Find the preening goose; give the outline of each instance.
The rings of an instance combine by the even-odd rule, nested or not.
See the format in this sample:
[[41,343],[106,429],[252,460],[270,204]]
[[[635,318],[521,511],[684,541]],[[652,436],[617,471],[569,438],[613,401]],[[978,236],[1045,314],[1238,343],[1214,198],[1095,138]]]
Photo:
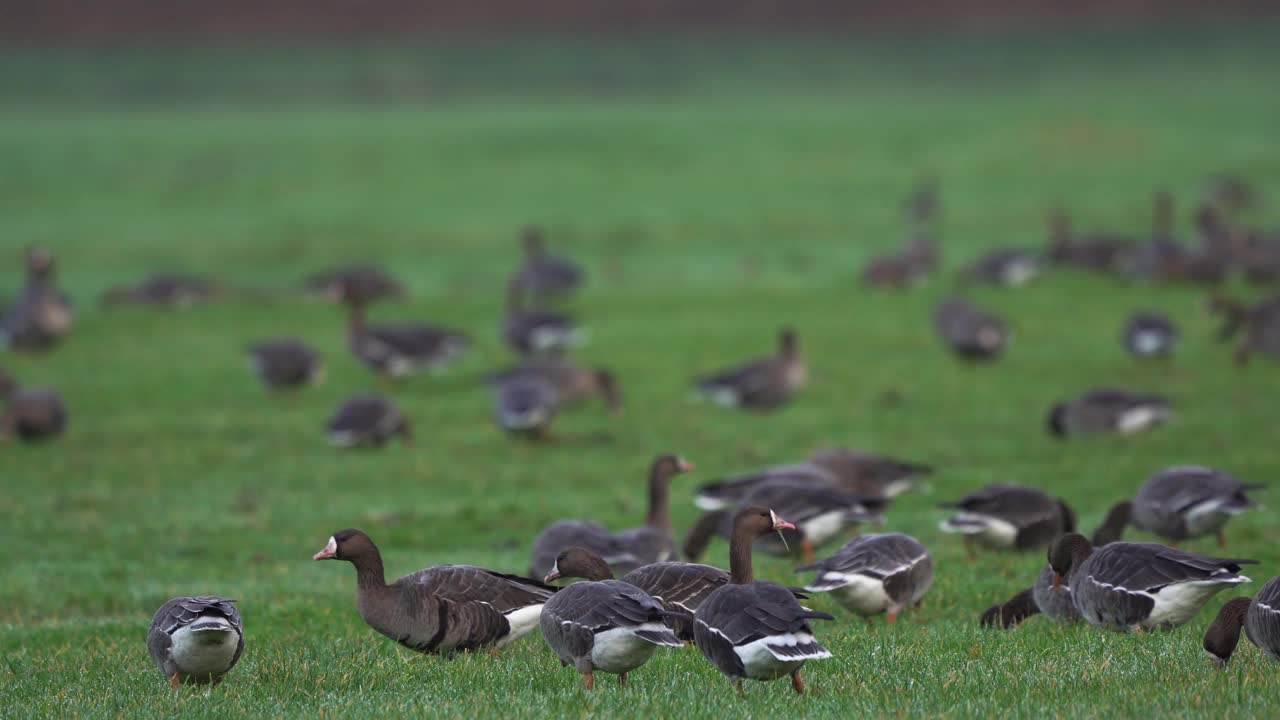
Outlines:
[[736,685],[740,694],[743,689],[743,679],[771,680],[790,675],[795,693],[803,693],[800,670],[807,660],[829,658],[832,654],[814,639],[810,623],[814,619],[833,620],[833,616],[803,608],[790,589],[774,583],[754,581],[751,554],[754,540],[770,532],[792,528],[791,524],[761,505],[741,509],[735,517],[730,548],[731,581],[713,592],[695,611],[694,642],[704,656]]
[[1158,471],[1144,482],[1132,501],[1132,525],[1174,542],[1207,535],[1216,535],[1220,547],[1226,547],[1224,527],[1231,517],[1255,507],[1246,492],[1265,488],[1265,484],[1244,484],[1226,472],[1199,466],[1175,466]]
[[60,436],[66,429],[68,422],[68,412],[60,393],[53,388],[43,387],[18,388],[12,382],[8,387],[0,387],[0,405],[4,406],[0,412],[0,442],[15,437],[21,440],[31,442]]
[[323,378],[324,367],[319,354],[303,341],[291,338],[280,338],[258,341],[249,350],[250,365],[268,389],[286,389],[302,387],[317,382]]
[[1178,331],[1172,320],[1162,313],[1150,312],[1139,312],[1130,317],[1123,328],[1122,340],[1127,350],[1136,358],[1146,358],[1167,357],[1172,354],[1178,340]]
[[431,326],[411,324],[397,325],[366,325],[363,302],[349,300],[348,346],[353,355],[369,368],[385,376],[396,378],[406,377],[425,369],[434,371],[441,370],[466,352],[471,343],[463,333]]
[[1049,550],[1049,561],[1054,573],[1054,585],[1066,578],[1076,608],[1087,622],[1110,629],[1124,630],[1175,627],[1184,623],[1197,613],[1212,596],[1228,586],[1249,582],[1249,578],[1240,574],[1240,565],[1257,563],[1253,560],[1216,558],[1183,551],[1153,543],[1114,542],[1097,549],[1083,536],[1070,532],[1060,537]]
[[544,301],[566,295],[580,288],[584,281],[585,274],[580,266],[570,260],[552,255],[547,252],[545,239],[540,228],[532,225],[523,229],[521,238],[525,254],[524,264],[515,272],[512,284],[537,301]]
[[530,576],[541,577],[550,572],[558,555],[567,547],[576,546],[585,547],[603,558],[618,573],[629,572],[641,566],[674,558],[677,550],[671,531],[669,511],[669,483],[676,475],[693,470],[693,465],[675,454],[665,454],[656,458],[651,465],[648,477],[649,506],[645,526],[613,533],[593,522],[578,520],[561,521],[545,527],[534,540],[530,552]]
[[1130,435],[1145,431],[1165,422],[1172,417],[1171,403],[1163,396],[1112,388],[1098,388],[1086,392],[1076,398],[1056,404],[1051,408],[1048,419],[1048,430],[1054,437],[1063,438],[1073,435],[1110,433],[1122,435]]
[[724,406],[760,410],[771,410],[785,405],[807,382],[807,366],[799,351],[796,333],[792,328],[784,328],[779,333],[777,354],[772,357],[752,360],[738,366],[695,379],[694,385],[697,392]]
[[1238,644],[1242,627],[1250,641],[1274,660],[1280,661],[1280,577],[1272,579],[1264,585],[1254,598],[1242,597],[1233,598],[1222,607],[1214,621],[1209,627],[1203,641],[1203,646],[1216,668],[1223,669],[1232,656]]
[[175,597],[163,604],[154,615],[147,637],[147,647],[152,659],[177,694],[179,684],[219,684],[238,661],[244,649],[242,620],[233,600],[214,596]]
[[72,306],[68,298],[58,290],[55,275],[56,266],[53,254],[45,248],[32,248],[26,253],[27,283],[0,322],[0,348],[41,351],[52,348],[70,331],[74,317]]
[[797,572],[815,570],[818,576],[803,589],[813,592],[830,592],[848,610],[867,617],[884,612],[891,624],[907,605],[917,606],[931,583],[933,576],[933,561],[926,548],[914,538],[900,533],[862,535],[848,542],[830,558],[811,565],[797,568]]
[[940,523],[939,527],[944,532],[962,534],[971,557],[974,543],[987,548],[1025,550],[1045,547],[1062,533],[1075,530],[1075,515],[1063,500],[1052,498],[1038,489],[1008,484],[993,484],[984,487],[955,502],[943,503],[941,507],[959,509],[960,513]]
[[330,444],[340,448],[355,448],[382,447],[391,437],[399,436],[403,443],[410,443],[412,435],[410,423],[389,400],[375,394],[360,394],[351,397],[340,406],[328,422],[327,429]]
[[683,645],[665,622],[672,613],[657,600],[633,584],[614,580],[608,563],[588,549],[574,546],[561,551],[545,579],[549,583],[560,578],[580,577],[587,580],[566,586],[547,602],[540,620],[541,631],[545,641],[565,666],[571,665],[583,675],[586,689],[593,690],[595,670],[618,674],[620,684],[626,684],[627,673],[645,663],[659,646],[679,647]]
[[971,360],[989,360],[998,357],[1004,349],[1009,339],[1009,332],[1006,322],[1001,318],[987,311],[981,310],[963,298],[955,297],[942,302],[934,312],[934,324],[936,333],[952,352],[961,358]]
[[313,556],[313,560],[345,560],[355,565],[357,585],[357,609],[363,620],[376,631],[415,651],[428,654],[446,654],[489,647],[502,648],[536,628],[544,605],[556,590],[537,581],[466,565],[442,565],[419,570],[387,585],[381,555],[372,540],[360,530],[346,529],[334,533],[323,548]]

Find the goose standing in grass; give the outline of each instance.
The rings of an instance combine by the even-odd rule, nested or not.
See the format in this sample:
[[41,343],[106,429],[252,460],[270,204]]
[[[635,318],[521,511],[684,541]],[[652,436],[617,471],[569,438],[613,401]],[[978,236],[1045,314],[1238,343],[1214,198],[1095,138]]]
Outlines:
[[304,282],[304,288],[306,292],[322,297],[332,302],[358,302],[365,305],[384,299],[398,300],[406,298],[408,294],[403,284],[386,270],[377,266],[368,264],[355,264],[331,268],[308,277]]
[[695,389],[701,394],[724,406],[760,410],[771,410],[783,406],[806,384],[808,375],[807,366],[799,351],[796,333],[792,328],[783,328],[778,335],[778,353],[772,357],[749,361],[739,366],[701,377],[695,381]]
[[615,414],[621,411],[621,397],[613,375],[609,370],[581,368],[562,358],[553,358],[490,375],[489,381],[494,393],[494,418],[499,427],[507,432],[537,439],[548,439],[550,423],[562,407],[572,405],[589,396],[598,395],[603,398],[610,412]]
[[18,387],[12,378],[7,378],[8,382],[0,382],[0,442],[15,437],[23,441],[32,442],[58,437],[65,432],[69,419],[68,412],[61,395],[57,390],[47,387]]
[[360,362],[385,377],[400,378],[415,374],[423,370],[439,371],[465,353],[470,345],[469,339],[462,333],[432,326],[411,324],[391,325],[370,325],[366,323],[363,300],[348,300],[349,313],[348,332],[348,344],[351,352]]
[[57,289],[55,274],[56,266],[53,254],[45,248],[31,248],[27,254],[27,284],[7,311],[0,323],[0,348],[41,351],[52,348],[70,331],[74,318],[72,306],[68,298]]
[[960,274],[963,282],[1008,287],[1021,287],[1031,282],[1043,272],[1044,260],[1039,253],[1031,250],[1016,248],[1000,248],[989,251],[978,258]]
[[556,590],[534,580],[467,565],[440,565],[420,570],[387,584],[380,552],[369,536],[356,528],[335,532],[323,548],[312,556],[314,560],[344,560],[355,566],[357,586],[356,602],[359,615],[371,628],[410,649],[427,654],[441,654],[485,648],[502,648],[536,628],[545,604]]
[[1150,312],[1139,312],[1130,317],[1123,328],[1122,340],[1127,350],[1136,358],[1166,358],[1171,355],[1178,341],[1178,331],[1172,320],[1162,313]]
[[1050,410],[1048,418],[1048,427],[1050,434],[1058,438],[1086,434],[1108,434],[1131,435],[1146,431],[1167,421],[1172,417],[1171,405],[1168,399],[1160,395],[1136,392],[1115,388],[1096,388],[1088,391],[1073,399],[1055,404]]
[[1273,295],[1253,305],[1249,305],[1223,297],[1216,297],[1211,300],[1210,311],[1223,316],[1224,322],[1218,334],[1221,341],[1230,340],[1243,329],[1244,335],[1234,354],[1235,365],[1245,367],[1253,353],[1260,353],[1280,362],[1280,295]]
[[398,436],[404,444],[412,441],[411,424],[389,400],[375,394],[359,394],[350,398],[339,407],[329,421],[327,427],[328,437],[331,444],[340,448],[357,448],[382,447],[390,438]]
[[324,366],[318,353],[301,340],[290,338],[280,338],[260,341],[251,346],[249,351],[250,365],[263,383],[268,389],[279,390],[303,387],[319,381],[323,378]]
[[825,448],[814,451],[807,461],[835,474],[838,486],[847,491],[869,498],[881,498],[892,499],[903,493],[917,489],[921,479],[933,474],[933,468],[925,464],[848,448]]
[[1072,232],[1070,219],[1061,209],[1049,212],[1047,223],[1048,227],[1049,245],[1046,255],[1053,264],[1104,273],[1114,273],[1122,271],[1132,264],[1135,251],[1133,243],[1123,238],[1102,234],[1077,235]]
[[1069,532],[1056,540],[1048,553],[1056,587],[1064,578],[1070,587],[1073,602],[1083,619],[1091,624],[1118,630],[1139,630],[1182,625],[1197,613],[1214,594],[1229,586],[1250,582],[1249,578],[1240,574],[1241,565],[1257,563],[1253,560],[1217,558],[1183,551],[1154,543],[1114,542],[1096,549],[1084,536]]
[[790,675],[795,693],[803,693],[800,670],[807,661],[830,658],[832,654],[814,639],[810,622],[815,619],[834,620],[833,616],[804,608],[789,589],[778,584],[754,580],[751,553],[756,539],[770,532],[793,529],[793,525],[761,505],[742,508],[735,516],[730,547],[731,582],[715,591],[696,609],[694,627],[695,643],[704,656],[736,685],[742,694],[744,678],[766,681]]
[[569,315],[549,310],[525,307],[523,301],[524,291],[514,279],[508,286],[506,311],[503,322],[502,335],[508,346],[523,356],[560,353],[580,343],[584,334]]
[[1237,647],[1242,627],[1250,642],[1259,648],[1274,660],[1280,661],[1280,577],[1273,578],[1262,587],[1255,597],[1239,597],[1231,599],[1224,605],[1204,636],[1203,647],[1216,668],[1224,669]]
[[1045,547],[1061,534],[1075,530],[1076,516],[1063,500],[1053,498],[1038,489],[1010,484],[990,484],[954,502],[944,503],[940,507],[958,509],[960,513],[941,522],[939,528],[944,532],[963,535],[970,558],[974,555],[973,544],[994,549],[1012,549],[1022,551]]
[[555,404],[560,408],[577,404],[591,397],[601,397],[610,411],[615,413],[621,410],[622,404],[621,392],[613,372],[606,368],[590,368],[577,365],[563,357],[545,357],[534,360],[523,365],[494,373],[488,377],[489,383],[496,387],[518,376],[533,375],[548,384],[555,393]]
[[934,315],[934,323],[937,334],[952,352],[962,358],[972,360],[989,360],[998,357],[1008,343],[1009,331],[1005,321],[992,313],[982,310],[963,298],[955,297],[945,301],[936,308]]
[[803,588],[811,592],[830,592],[846,609],[868,618],[883,612],[891,624],[908,605],[917,606],[933,579],[933,561],[926,548],[914,538],[900,533],[862,535],[848,542],[831,557],[817,563],[797,568],[797,572],[817,570],[817,577]]
[[1255,507],[1247,492],[1265,488],[1265,484],[1245,484],[1223,471],[1197,466],[1174,466],[1157,472],[1144,482],[1132,501],[1132,525],[1175,543],[1207,535],[1216,535],[1220,547],[1226,546],[1223,528],[1232,517]]
[[122,305],[136,305],[178,310],[185,310],[196,304],[213,300],[224,291],[218,284],[206,278],[178,273],[166,273],[151,274],[134,285],[115,286],[104,292],[99,299],[99,306],[105,309]]
[[534,540],[530,552],[530,576],[542,577],[550,571],[561,551],[570,546],[582,546],[603,557],[616,573],[625,573],[647,564],[664,561],[676,557],[677,547],[671,533],[669,506],[669,483],[676,475],[693,470],[693,465],[675,454],[665,454],[657,457],[651,465],[648,480],[648,512],[645,525],[613,534],[595,522],[579,520],[559,521],[544,528]]
[[731,510],[740,505],[756,489],[767,484],[782,482],[812,485],[825,488],[836,488],[840,479],[834,471],[815,462],[805,462],[773,466],[760,470],[713,481],[702,485],[694,490],[694,504],[701,510],[708,511]]
[[546,243],[541,229],[535,226],[528,226],[523,229],[521,239],[525,254],[524,262],[512,278],[512,284],[539,303],[567,295],[579,289],[584,282],[585,274],[579,265],[570,260],[549,254],[546,248]]
[[233,600],[214,596],[175,597],[164,603],[155,613],[148,632],[147,645],[151,658],[170,683],[172,690],[177,694],[180,684],[211,684],[216,687],[240,659],[244,646],[242,620]]
[[615,580],[607,562],[588,549],[574,546],[561,550],[544,580],[548,583],[560,578],[578,577],[587,580],[564,587],[547,601],[540,619],[543,638],[565,666],[571,665],[583,675],[586,689],[593,690],[595,670],[619,675],[619,685],[625,685],[628,673],[647,662],[659,646],[682,647],[683,643],[665,623],[672,613],[660,602],[633,584]]

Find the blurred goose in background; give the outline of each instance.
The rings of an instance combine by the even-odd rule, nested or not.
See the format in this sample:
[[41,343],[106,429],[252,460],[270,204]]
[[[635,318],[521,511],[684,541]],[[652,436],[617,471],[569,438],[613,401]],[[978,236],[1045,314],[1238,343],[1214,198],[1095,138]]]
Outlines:
[[933,560],[925,547],[914,538],[900,533],[862,535],[848,542],[831,557],[813,564],[797,568],[796,572],[817,571],[817,577],[803,588],[811,592],[830,592],[846,609],[868,618],[883,612],[891,624],[908,604],[918,607],[933,578]]
[[304,291],[336,303],[355,302],[365,305],[382,300],[400,300],[408,297],[408,293],[403,284],[386,270],[378,266],[367,264],[354,264],[331,268],[310,276],[304,282]]
[[1045,547],[1061,534],[1075,530],[1076,515],[1062,499],[1055,499],[1035,488],[1009,484],[990,484],[954,502],[944,503],[940,507],[958,509],[960,513],[941,522],[939,528],[944,532],[963,535],[970,558],[974,556],[974,544],[991,549],[1010,549],[1022,551]]
[[1049,238],[1047,256],[1052,264],[1105,273],[1123,272],[1134,264],[1135,248],[1132,242],[1122,238],[1099,234],[1078,236],[1073,234],[1069,217],[1059,209],[1050,212],[1047,221]]
[[779,465],[748,473],[706,483],[694,490],[694,505],[703,511],[713,511],[731,509],[739,505],[755,490],[762,485],[779,482],[788,482],[798,484],[809,484],[822,488],[836,488],[839,480],[836,473],[816,463],[807,462],[784,465]]
[[514,279],[508,286],[506,312],[503,323],[503,338],[510,347],[518,353],[524,355],[555,354],[566,350],[582,341],[584,334],[569,315],[552,311],[524,307],[524,291]]
[[548,253],[544,236],[540,228],[531,225],[522,229],[521,240],[525,254],[524,263],[516,270],[511,283],[525,295],[540,303],[567,295],[577,290],[583,285],[585,275],[580,266],[570,260],[552,255]]
[[1249,282],[1256,285],[1273,285],[1280,282],[1280,233],[1269,237],[1255,231],[1247,234],[1238,260],[1245,278]]
[[1044,271],[1044,260],[1040,253],[1029,249],[1013,248],[998,248],[989,251],[975,259],[960,275],[962,282],[973,284],[982,284],[1007,287],[1021,287],[1029,283]]
[[583,676],[586,690],[594,689],[594,672],[598,670],[619,675],[619,685],[626,685],[627,674],[649,660],[659,646],[682,647],[683,643],[666,624],[673,612],[643,590],[628,582],[615,580],[608,564],[590,549],[574,546],[561,550],[545,579],[547,583],[562,578],[584,578],[587,582],[578,582],[563,588],[547,601],[540,619],[540,626],[544,640],[560,659],[563,667],[571,665]]
[[232,600],[216,596],[175,597],[164,603],[155,613],[147,635],[147,647],[153,661],[168,680],[176,695],[180,684],[211,684],[216,687],[236,664],[242,655],[244,644],[242,619]]
[[340,448],[364,448],[381,447],[392,437],[399,436],[402,443],[409,444],[412,439],[411,424],[389,400],[375,394],[358,394],[345,401],[334,413],[327,425],[328,438],[331,444]]
[[1224,604],[1204,635],[1203,647],[1216,668],[1224,669],[1237,647],[1242,627],[1250,642],[1276,661],[1280,661],[1280,577],[1273,578],[1262,587],[1254,598],[1236,597]]
[[1221,296],[1214,297],[1210,302],[1210,311],[1223,317],[1223,323],[1218,336],[1221,341],[1230,340],[1243,330],[1244,337],[1238,345],[1234,355],[1236,366],[1245,367],[1252,353],[1257,352],[1268,356],[1274,360],[1280,361],[1280,295],[1273,295],[1253,305],[1240,302]]
[[56,286],[56,259],[48,249],[31,247],[26,254],[27,284],[8,309],[0,325],[0,347],[18,350],[47,350],[56,345],[71,329],[74,317],[71,302]]
[[318,353],[301,340],[290,338],[279,338],[260,341],[251,346],[249,352],[250,366],[268,389],[279,390],[302,387],[322,380],[324,373],[323,363]]
[[1178,331],[1172,320],[1167,316],[1161,313],[1147,311],[1136,313],[1130,317],[1123,328],[1122,339],[1127,350],[1134,356],[1140,358],[1165,358],[1172,354],[1178,340]]
[[1141,630],[1182,625],[1197,613],[1214,594],[1229,586],[1249,582],[1249,578],[1240,574],[1241,565],[1257,563],[1253,560],[1217,558],[1183,551],[1153,543],[1114,542],[1097,549],[1080,534],[1067,533],[1056,540],[1049,553],[1055,587],[1064,579],[1070,587],[1073,602],[1083,619],[1091,624],[1114,630]]
[[930,475],[933,471],[930,466],[846,448],[824,448],[816,451],[804,462],[771,467],[703,484],[695,490],[694,503],[700,510],[709,511],[730,509],[738,505],[758,486],[776,481],[785,481],[831,487],[867,498],[893,498],[916,487],[920,478]]
[[32,442],[57,437],[65,432],[68,422],[68,413],[61,395],[57,390],[47,387],[19,387],[14,379],[0,371],[0,431],[0,442],[15,437],[23,441]]
[[697,392],[724,406],[760,410],[771,410],[783,406],[806,384],[808,376],[807,366],[799,351],[796,333],[792,328],[783,328],[778,335],[778,353],[772,357],[752,360],[735,367],[698,378],[694,384]]
[[1173,415],[1168,399],[1160,395],[1141,393],[1115,388],[1096,388],[1088,391],[1073,399],[1055,404],[1051,409],[1048,418],[1048,430],[1054,437],[1063,438],[1074,435],[1112,433],[1122,435],[1130,435],[1146,431],[1169,420]]
[[1220,547],[1226,546],[1223,528],[1233,516],[1256,507],[1247,494],[1250,490],[1264,489],[1265,484],[1244,484],[1226,472],[1199,466],[1175,466],[1158,471],[1145,481],[1132,500],[1132,525],[1175,543],[1202,536],[1216,535]]
[[355,567],[357,584],[356,605],[361,618],[373,629],[409,649],[426,654],[442,654],[486,648],[503,648],[536,628],[545,605],[556,590],[537,581],[468,565],[441,565],[418,570],[387,585],[380,552],[368,535],[358,529],[345,529],[334,533],[323,548],[313,556],[313,560],[340,560],[349,562]]
[[122,305],[138,305],[180,310],[187,309],[198,303],[210,301],[223,294],[223,288],[213,281],[202,277],[177,273],[155,273],[144,278],[134,285],[122,285],[109,288],[99,297],[99,307],[110,308]]
[[1134,270],[1137,275],[1159,281],[1175,281],[1184,279],[1189,255],[1174,234],[1174,202],[1171,193],[1162,190],[1155,193],[1151,237],[1135,250]]
[[348,300],[349,313],[348,332],[348,345],[353,355],[366,366],[385,377],[400,378],[415,374],[425,369],[435,371],[441,370],[469,350],[470,340],[460,332],[427,325],[409,324],[385,325],[370,325],[366,323],[363,300]]
[[1204,179],[1201,195],[1202,202],[1213,207],[1226,214],[1231,214],[1254,208],[1260,204],[1261,194],[1251,182],[1240,177],[1228,174],[1215,174]]
[[622,405],[621,393],[614,374],[606,368],[590,368],[577,365],[563,357],[537,358],[523,365],[499,371],[488,376],[488,382],[496,387],[521,376],[532,375],[546,382],[554,391],[556,405],[560,407],[575,405],[590,397],[601,396],[610,412],[620,412]]
[[598,395],[602,397],[609,411],[614,414],[621,412],[621,396],[614,377],[609,370],[580,367],[563,358],[547,358],[489,375],[488,381],[494,392],[494,419],[500,428],[510,433],[544,440],[549,438],[550,424],[561,408],[573,405],[590,396]]
[[561,520],[544,528],[534,540],[530,552],[530,577],[543,577],[551,570],[559,553],[570,546],[584,547],[603,557],[616,573],[624,574],[642,566],[676,557],[677,547],[672,535],[669,508],[669,483],[676,475],[693,470],[693,465],[673,453],[657,456],[651,465],[648,477],[648,510],[645,526],[612,533],[597,523],[581,520]]
[[996,358],[1004,349],[1010,337],[1006,322],[993,314],[978,308],[965,299],[954,297],[942,302],[934,311],[934,324],[936,332],[945,344],[959,357],[972,360],[987,360]]

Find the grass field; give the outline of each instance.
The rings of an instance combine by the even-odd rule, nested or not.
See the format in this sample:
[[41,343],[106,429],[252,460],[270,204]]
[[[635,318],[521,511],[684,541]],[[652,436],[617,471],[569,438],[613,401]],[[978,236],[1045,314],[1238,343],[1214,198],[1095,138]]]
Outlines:
[[[1280,714],[1280,668],[1246,645],[1224,674],[1211,671],[1199,644],[1219,600],[1180,630],[1132,637],[1033,620],[1012,633],[980,631],[977,614],[1030,582],[1044,557],[988,554],[968,563],[960,544],[937,532],[937,503],[992,480],[1031,483],[1069,499],[1088,528],[1153,470],[1197,462],[1269,483],[1280,469],[1275,427],[1280,371],[1263,359],[1238,372],[1203,311],[1203,293],[1058,273],[1023,291],[977,291],[976,299],[1007,314],[1017,333],[1011,352],[995,367],[962,367],[940,349],[928,324],[932,305],[952,287],[946,277],[913,294],[870,293],[855,282],[860,261],[900,238],[899,198],[922,171],[943,179],[945,256],[951,269],[991,244],[1040,244],[1042,210],[1060,202],[1084,225],[1143,233],[1156,186],[1191,203],[1204,175],[1227,170],[1255,180],[1274,203],[1256,219],[1280,226],[1280,100],[1273,83],[1280,52],[1267,28],[1210,28],[1194,32],[893,41],[561,42],[416,50],[59,52],[11,51],[0,59],[0,237],[6,289],[18,286],[22,247],[51,245],[81,312],[74,336],[49,356],[0,358],[23,381],[61,387],[73,414],[70,434],[54,445],[0,447],[0,716],[171,716],[175,705],[143,646],[152,611],[171,595],[216,593],[239,599],[247,632],[245,657],[217,692],[184,691],[183,716],[712,717],[765,716],[1274,717]],[[933,550],[939,573],[921,611],[869,627],[821,596],[813,602],[840,617],[818,631],[836,658],[806,668],[810,694],[796,699],[785,683],[751,684],[740,699],[695,650],[659,654],[622,689],[606,681],[590,696],[534,635],[498,657],[422,658],[373,633],[355,613],[353,570],[309,558],[337,528],[362,527],[380,544],[391,576],[446,561],[522,571],[533,534],[553,519],[588,516],[616,528],[641,522],[645,466],[656,452],[680,451],[701,469],[674,487],[679,530],[696,516],[685,489],[720,474],[788,460],[835,443],[936,463],[931,494],[904,497],[890,509],[888,527],[915,535]],[[408,280],[414,299],[374,309],[375,318],[427,319],[471,330],[479,348],[448,376],[407,381],[394,395],[419,429],[415,447],[343,454],[325,446],[321,426],[339,400],[376,382],[346,354],[340,312],[320,304],[231,302],[178,314],[94,309],[98,291],[155,269],[187,269],[250,286],[285,286],[329,262],[382,261]],[[626,397],[626,413],[615,420],[595,406],[560,418],[561,443],[541,448],[508,441],[492,425],[481,373],[511,361],[496,338],[503,276],[518,260],[514,231],[525,222],[544,223],[557,249],[584,261],[592,282],[572,307],[593,330],[582,358],[614,367]],[[763,418],[687,403],[686,382],[694,373],[768,349],[779,324],[795,323],[815,378],[793,407]],[[1167,392],[1178,402],[1178,422],[1139,439],[1054,442],[1042,429],[1051,402],[1104,382]],[[296,397],[268,397],[247,370],[242,351],[251,340],[280,333],[306,337],[327,356],[329,381]],[[1171,366],[1139,366],[1117,343],[1121,320],[1139,306],[1167,310],[1181,321],[1186,342]],[[1230,554],[1260,559],[1250,593],[1277,572],[1280,525],[1272,508],[1233,521]],[[768,579],[791,579],[787,563],[762,557],[756,565]]]

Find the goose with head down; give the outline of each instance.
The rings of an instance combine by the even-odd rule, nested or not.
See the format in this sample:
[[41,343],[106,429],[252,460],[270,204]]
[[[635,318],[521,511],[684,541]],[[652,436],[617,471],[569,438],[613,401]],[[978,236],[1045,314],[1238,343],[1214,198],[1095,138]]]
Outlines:
[[1009,340],[1009,332],[1007,324],[1003,319],[990,312],[980,309],[964,298],[954,297],[943,302],[936,308],[933,319],[936,333],[951,351],[960,358],[970,360],[993,360],[1002,353]]
[[797,334],[790,328],[783,328],[779,333],[777,354],[771,357],[752,360],[735,367],[703,376],[695,380],[694,387],[697,392],[724,406],[758,410],[773,410],[785,405],[806,384],[808,376],[807,366],[798,348]]
[[1166,358],[1172,355],[1178,340],[1178,329],[1168,316],[1157,312],[1145,311],[1136,313],[1129,318],[1122,331],[1122,340],[1125,347],[1133,357],[1142,359],[1151,358]]
[[243,625],[234,600],[214,596],[175,597],[163,604],[154,615],[147,637],[147,647],[153,661],[168,680],[176,695],[180,684],[211,684],[216,687],[237,663],[244,649]]
[[249,350],[250,366],[256,373],[266,388],[273,390],[280,390],[300,388],[320,381],[324,374],[324,365],[318,353],[303,341],[293,338],[274,338],[254,343]]
[[508,285],[506,310],[502,328],[503,338],[510,348],[522,355],[557,354],[581,343],[585,335],[571,317],[566,314],[550,310],[526,307],[524,300],[525,291],[514,277]]
[[562,408],[573,405],[590,395],[600,395],[611,413],[616,414],[621,411],[621,397],[613,374],[607,369],[591,369],[579,367],[560,357],[530,364],[496,373],[488,379],[494,394],[494,418],[499,428],[511,434],[546,440],[550,434],[550,424]]
[[1203,647],[1216,668],[1223,670],[1238,646],[1241,629],[1251,642],[1274,660],[1280,661],[1280,576],[1266,583],[1253,598],[1239,597],[1231,599],[1224,605],[1204,636]]
[[811,592],[830,592],[846,609],[866,617],[884,612],[891,624],[908,605],[918,607],[933,578],[933,560],[925,547],[916,539],[900,533],[862,535],[848,542],[831,557],[814,564],[797,568],[797,572],[814,570],[818,574],[804,589]]
[[1104,434],[1131,435],[1146,431],[1168,421],[1172,416],[1171,404],[1167,398],[1154,394],[1137,392],[1116,388],[1098,388],[1090,390],[1075,398],[1055,404],[1051,409],[1048,418],[1048,429],[1051,435],[1063,439],[1073,435]]
[[1175,466],[1158,471],[1144,482],[1132,500],[1132,525],[1174,542],[1215,534],[1221,548],[1226,544],[1223,528],[1232,517],[1255,507],[1247,492],[1265,488],[1265,484],[1245,484],[1226,472],[1199,466]]
[[345,401],[335,412],[327,424],[327,433],[331,445],[341,448],[381,448],[389,439],[398,436],[402,443],[408,444],[412,438],[411,424],[389,399],[373,394],[358,394]]
[[433,326],[416,324],[372,325],[366,323],[363,300],[348,299],[349,314],[348,331],[348,345],[351,352],[360,362],[385,377],[400,378],[415,374],[423,370],[440,371],[465,353],[470,348],[470,340],[460,332]]
[[56,389],[48,387],[19,387],[11,377],[0,377],[0,442],[15,437],[23,441],[32,442],[58,437],[65,431],[69,420],[68,412],[62,396]]
[[1012,549],[1022,551],[1044,547],[1064,532],[1075,530],[1076,515],[1063,500],[1053,498],[1038,489],[1010,484],[990,484],[954,502],[943,503],[941,507],[959,509],[959,513],[941,522],[939,528],[944,532],[963,535],[971,557],[974,543],[991,549]]

